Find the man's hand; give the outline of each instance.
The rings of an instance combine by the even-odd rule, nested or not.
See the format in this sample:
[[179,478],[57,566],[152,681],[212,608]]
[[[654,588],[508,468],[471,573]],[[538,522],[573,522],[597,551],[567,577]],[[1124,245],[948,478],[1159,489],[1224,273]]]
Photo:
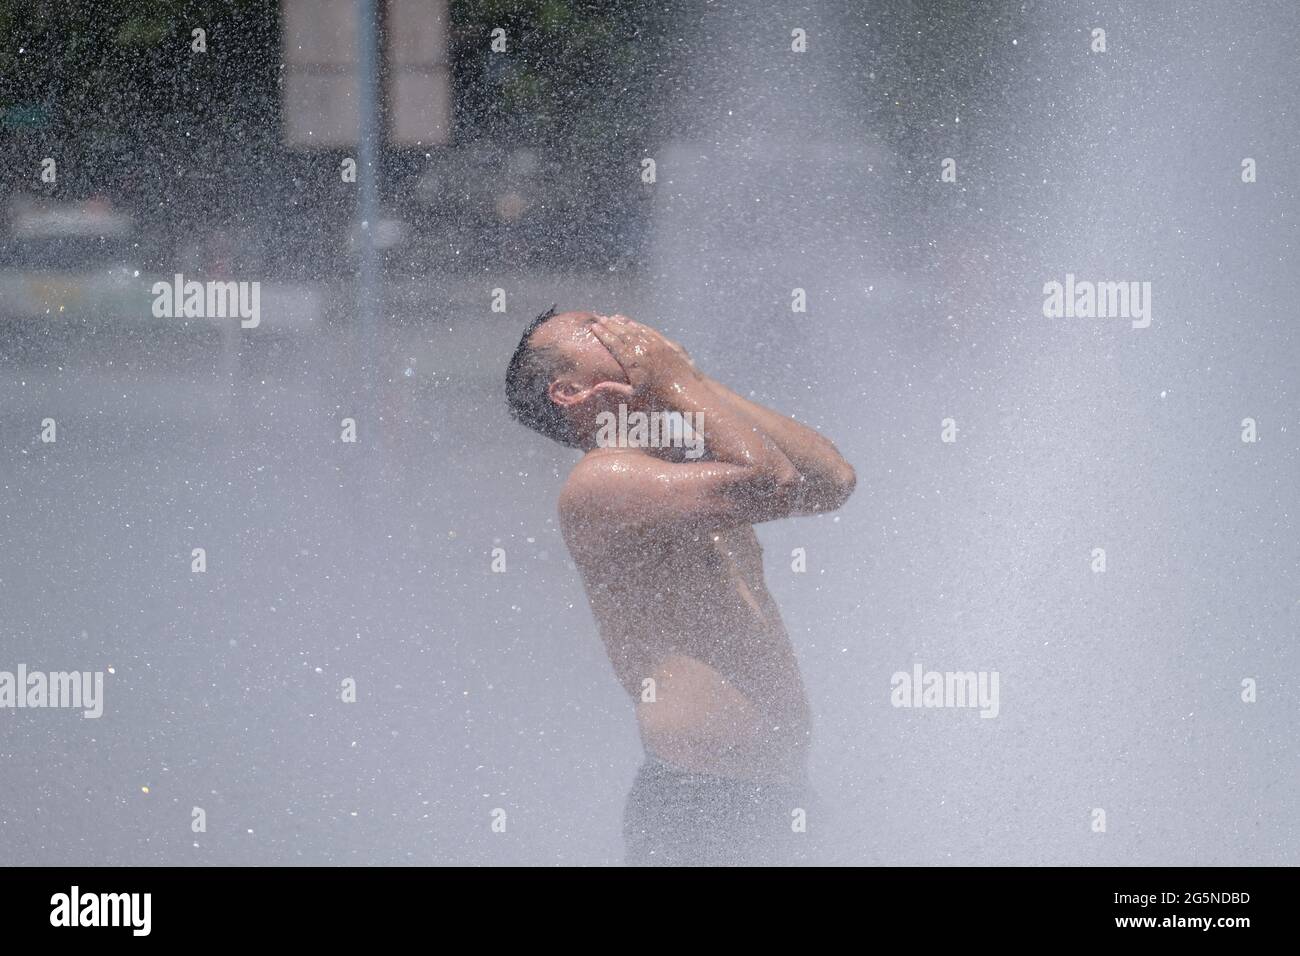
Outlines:
[[653,403],[671,404],[673,399],[681,394],[687,386],[700,380],[700,376],[684,349],[655,330],[620,315],[598,317],[591,329],[624,370],[634,395],[648,399]]

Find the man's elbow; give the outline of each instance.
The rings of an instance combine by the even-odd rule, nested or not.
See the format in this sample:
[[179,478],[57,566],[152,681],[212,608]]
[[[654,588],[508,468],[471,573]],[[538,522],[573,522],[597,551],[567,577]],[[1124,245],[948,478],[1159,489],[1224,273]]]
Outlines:
[[848,462],[840,459],[820,487],[813,507],[817,513],[835,511],[845,504],[856,488],[856,472]]
[[835,507],[838,508],[844,504],[856,489],[856,472],[852,465],[841,459],[836,471],[834,482],[837,496]]

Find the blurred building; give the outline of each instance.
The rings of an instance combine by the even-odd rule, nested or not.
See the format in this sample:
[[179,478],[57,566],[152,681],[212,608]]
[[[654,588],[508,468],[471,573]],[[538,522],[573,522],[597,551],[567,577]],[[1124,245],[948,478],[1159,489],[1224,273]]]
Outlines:
[[[358,0],[281,0],[282,46],[284,53],[283,112],[283,141],[294,147],[348,147],[358,140]],[[443,145],[451,140],[452,102],[446,0],[386,0],[378,5],[383,43],[380,49],[381,63],[380,108],[387,142],[395,146]]]

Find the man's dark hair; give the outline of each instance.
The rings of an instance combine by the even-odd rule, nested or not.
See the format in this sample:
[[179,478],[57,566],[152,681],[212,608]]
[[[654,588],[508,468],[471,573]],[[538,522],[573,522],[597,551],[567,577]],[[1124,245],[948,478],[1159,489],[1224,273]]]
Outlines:
[[524,425],[558,442],[573,447],[580,447],[567,419],[560,408],[549,397],[549,387],[558,375],[567,370],[567,362],[554,348],[538,348],[530,344],[530,339],[540,326],[558,313],[555,305],[535,318],[525,330],[507,368],[506,379],[506,399],[511,416]]

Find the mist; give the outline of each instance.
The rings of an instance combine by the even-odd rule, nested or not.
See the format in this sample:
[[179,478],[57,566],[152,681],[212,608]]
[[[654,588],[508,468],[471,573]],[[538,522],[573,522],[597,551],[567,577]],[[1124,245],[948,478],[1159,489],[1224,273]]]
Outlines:
[[[6,230],[0,261],[0,670],[103,672],[102,714],[0,707],[0,855],[7,864],[616,865],[623,860],[620,814],[643,751],[627,695],[615,679],[557,524],[555,498],[577,456],[511,421],[503,397],[504,368],[525,325],[550,305],[624,312],[680,340],[718,380],[829,435],[858,472],[856,495],[838,513],[758,525],[768,580],[794,644],[813,715],[812,781],[825,806],[826,865],[1281,865],[1297,858],[1296,632],[1300,252],[1296,179],[1299,7],[1285,2],[1150,4],[1036,2],[975,11],[960,3],[794,4],[764,1],[647,7],[621,26],[630,45],[583,55],[611,97],[592,112],[618,120],[604,139],[577,124],[562,141],[503,124],[464,49],[489,44],[467,4],[450,6],[452,114],[497,116],[429,148],[380,149],[377,222],[361,224],[356,188],[337,175],[349,147],[281,156],[278,117],[254,111],[157,130],[116,109],[87,126],[4,129]],[[260,322],[154,316],[150,286],[176,277],[261,281]],[[237,80],[274,98],[284,57],[273,3],[240,6],[208,31],[214,57],[236,29],[262,73]],[[893,677],[928,671],[997,674],[997,709],[897,706]],[[1046,285],[1150,282],[1149,318],[1045,316]],[[41,214],[106,194],[133,224],[120,244],[107,217],[79,240],[40,232]],[[191,24],[183,16],[150,56],[182,56]],[[34,33],[8,9],[0,30],[12,56]],[[201,98],[222,84],[178,66],[174,82]],[[63,72],[60,95],[92,105],[97,92]],[[594,170],[562,192],[563,156]],[[187,127],[203,142],[192,150],[159,144]],[[184,172],[141,165],[169,148]],[[507,26],[521,63],[532,34]],[[56,183],[38,179],[44,157],[60,159]]]

